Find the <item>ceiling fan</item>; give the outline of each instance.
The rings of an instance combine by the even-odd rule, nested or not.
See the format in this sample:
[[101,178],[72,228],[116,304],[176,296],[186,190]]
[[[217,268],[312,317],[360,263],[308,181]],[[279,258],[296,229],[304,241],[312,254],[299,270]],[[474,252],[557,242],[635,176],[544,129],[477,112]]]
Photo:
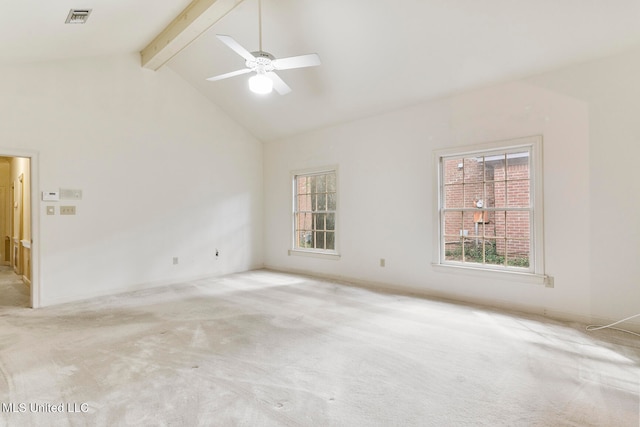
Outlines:
[[206,80],[211,81],[215,81],[253,72],[256,74],[249,79],[249,87],[254,93],[265,94],[269,93],[274,89],[281,95],[291,92],[291,89],[274,71],[298,68],[308,67],[320,65],[320,60],[319,55],[315,53],[291,57],[277,59],[271,54],[262,50],[262,31],[261,8],[261,0],[258,0],[259,28],[259,50],[254,52],[250,52],[242,46],[235,40],[231,36],[219,34],[216,35],[217,38],[246,60],[245,64],[246,68],[211,77]]

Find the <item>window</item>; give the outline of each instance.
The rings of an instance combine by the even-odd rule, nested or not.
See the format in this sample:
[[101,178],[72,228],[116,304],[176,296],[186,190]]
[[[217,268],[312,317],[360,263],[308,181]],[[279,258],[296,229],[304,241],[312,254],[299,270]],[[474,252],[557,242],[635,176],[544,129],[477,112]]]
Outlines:
[[540,136],[456,150],[447,150],[436,153],[438,176],[438,205],[439,233],[438,264],[525,273],[543,274],[542,191],[541,145]]
[[294,203],[293,250],[330,254],[336,254],[336,218],[337,196],[336,169],[319,171],[311,173],[293,174]]

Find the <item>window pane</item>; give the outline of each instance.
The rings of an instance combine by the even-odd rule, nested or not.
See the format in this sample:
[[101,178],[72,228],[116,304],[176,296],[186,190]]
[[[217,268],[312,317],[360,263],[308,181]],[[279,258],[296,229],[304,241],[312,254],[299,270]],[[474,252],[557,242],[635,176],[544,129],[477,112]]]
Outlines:
[[304,230],[312,231],[314,228],[313,218],[313,214],[311,213],[306,213],[305,224],[304,223],[305,227]]
[[502,238],[506,237],[506,211],[495,211],[494,216],[495,225],[494,227],[495,237]]
[[309,231],[302,231],[298,233],[298,243],[299,247],[304,248],[312,248],[313,246],[313,232]]
[[313,214],[314,216],[314,221],[315,229],[318,230],[325,230],[325,220],[326,214],[322,213],[323,214]]
[[484,166],[483,168],[484,162],[482,157],[473,157],[469,158],[464,158],[464,183],[483,182]]
[[474,216],[475,212],[468,212],[468,211],[463,213],[463,228],[462,226],[463,231],[462,236],[471,238],[477,235],[475,233],[475,229]]
[[[530,234],[530,216],[528,211],[507,211],[506,214],[506,238],[529,238]],[[528,254],[528,248],[527,251]]]
[[529,267],[529,239],[525,239],[521,240],[506,240],[507,263],[509,266],[520,267]]
[[335,233],[331,232],[327,232],[326,235],[326,249],[331,250],[335,250]]
[[479,239],[466,239],[464,242],[464,262],[469,263],[474,263],[483,264],[483,240]]
[[325,193],[326,191],[326,175],[321,175],[316,177],[316,192],[319,193]]
[[315,193],[316,183],[316,176],[308,176],[307,179],[307,184],[308,182],[307,188],[308,188],[307,192],[310,193]]
[[327,175],[327,191],[330,192],[336,192],[336,175],[333,173]]
[[461,237],[456,238],[445,238],[445,260],[452,261],[462,261],[462,248]]
[[298,195],[298,200],[297,207],[298,211],[311,211],[311,195],[300,195],[299,197]]
[[495,211],[484,211],[482,219],[484,223],[480,223],[481,228],[482,232],[481,235],[485,237],[495,237]]
[[314,194],[310,196],[311,198],[311,211],[316,211],[317,209],[317,195]]
[[462,212],[445,212],[443,216],[444,218],[443,231],[444,229],[444,235],[448,237],[453,237],[460,238],[462,231]]
[[317,197],[317,209],[318,211],[322,211],[326,210],[326,194],[322,193],[324,194],[318,194]]
[[457,159],[445,159],[443,162],[444,171],[444,175],[443,180],[444,184],[455,184],[463,182],[463,158]]
[[504,265],[504,256],[499,253],[498,247],[499,245],[497,239],[484,239],[484,263],[490,265]]
[[469,213],[470,216],[472,216],[472,221],[474,225],[474,228],[477,224],[479,231],[481,225],[484,230],[484,225],[488,223],[489,221],[489,214],[491,213],[485,210],[477,209],[476,211],[470,212]]
[[528,239],[524,240],[507,240],[507,265],[514,267],[529,267],[529,240]]
[[484,185],[481,183],[474,183],[470,184],[464,184],[464,208],[477,208],[477,204],[480,200],[484,205],[484,197],[483,193],[484,189]]
[[335,214],[333,213],[328,213],[326,219],[326,229],[329,230],[335,230]]
[[495,183],[493,182],[489,182],[485,184],[484,185],[484,194],[483,207],[486,208],[491,207],[495,207]]
[[[474,239],[477,241],[480,236],[482,236],[482,230],[480,227],[480,223],[476,223],[474,220],[468,229],[469,231],[467,235],[470,239]],[[468,212],[466,213],[468,214],[473,218],[472,213]],[[482,214],[482,211],[477,213]]]
[[506,180],[506,158],[504,154],[500,155],[489,156],[485,157],[485,166],[486,170],[491,172],[486,172],[486,174],[490,174],[493,176],[492,181],[502,181]]
[[530,183],[529,180],[517,180],[513,181],[507,181],[507,207],[530,207],[530,194],[529,187]]
[[491,161],[489,157],[485,157],[484,168],[484,181],[486,182],[490,182],[495,181],[494,162]]
[[463,184],[457,184],[455,185],[447,185],[444,187],[445,193],[445,197],[444,204],[445,208],[463,208]]
[[481,236],[486,238],[487,237],[491,238],[492,237],[496,237],[496,226],[495,228],[496,220],[495,221],[496,214],[492,211],[488,211],[490,212],[485,212],[484,217],[484,224],[480,224],[482,228]]
[[297,194],[304,194],[308,193],[307,181],[307,177],[298,177],[296,178],[297,186]]
[[335,211],[336,209],[336,194],[334,193],[329,193],[331,194],[327,194],[327,210],[331,211]]
[[529,152],[521,152],[519,153],[512,153],[507,155],[507,180],[525,179],[529,179]]
[[306,230],[312,230],[312,221],[311,214],[307,213],[298,214],[297,230],[303,231]]
[[313,230],[313,214],[309,213],[306,213],[305,216],[304,230],[308,230],[309,231]]
[[506,182],[502,181],[493,183],[493,200],[494,202],[493,207],[502,208],[506,207],[506,199],[507,195],[506,192]]
[[315,244],[315,248],[321,249],[325,249],[325,233],[323,232],[316,232],[315,235],[315,240],[316,238]]

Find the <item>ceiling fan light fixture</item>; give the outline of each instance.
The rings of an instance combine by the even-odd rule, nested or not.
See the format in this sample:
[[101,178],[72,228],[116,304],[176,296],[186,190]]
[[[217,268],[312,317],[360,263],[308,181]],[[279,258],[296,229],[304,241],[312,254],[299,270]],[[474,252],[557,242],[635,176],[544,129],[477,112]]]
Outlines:
[[298,68],[310,67],[320,65],[320,58],[316,53],[277,59],[271,54],[262,50],[262,23],[261,0],[258,0],[259,38],[259,50],[251,53],[230,36],[222,34],[217,34],[216,37],[245,60],[245,68],[215,76],[207,78],[208,81],[216,81],[232,77],[243,74],[255,72],[257,74],[248,79],[250,91],[262,95],[271,93],[274,88],[279,95],[284,95],[290,93],[291,89],[278,75],[276,71]]
[[267,94],[272,92],[273,88],[273,81],[268,77],[264,74],[259,73],[249,78],[249,87],[251,91],[257,94]]

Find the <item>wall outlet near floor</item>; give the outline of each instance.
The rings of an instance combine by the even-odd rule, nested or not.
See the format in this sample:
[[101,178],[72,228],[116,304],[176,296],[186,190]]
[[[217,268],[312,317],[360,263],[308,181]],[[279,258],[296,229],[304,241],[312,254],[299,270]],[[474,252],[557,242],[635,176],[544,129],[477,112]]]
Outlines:
[[554,278],[551,276],[546,276],[544,280],[545,287],[550,288],[554,288]]
[[179,262],[179,258],[177,257],[173,257],[173,265],[177,265]]
[[60,215],[76,215],[76,206],[60,206]]

